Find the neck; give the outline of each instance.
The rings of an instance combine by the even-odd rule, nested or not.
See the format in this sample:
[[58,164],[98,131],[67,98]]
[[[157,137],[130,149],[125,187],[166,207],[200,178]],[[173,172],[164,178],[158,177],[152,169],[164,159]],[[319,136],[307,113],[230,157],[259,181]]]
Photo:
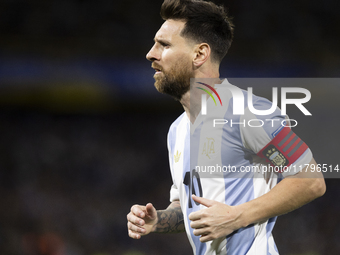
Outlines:
[[[205,92],[201,90],[197,89],[193,90],[191,89],[183,95],[180,101],[191,123],[194,123],[197,117],[201,111],[201,97]],[[220,82],[218,69],[217,71],[208,73],[209,74],[198,74],[194,77],[196,81],[205,83],[215,88],[215,84],[221,83]]]

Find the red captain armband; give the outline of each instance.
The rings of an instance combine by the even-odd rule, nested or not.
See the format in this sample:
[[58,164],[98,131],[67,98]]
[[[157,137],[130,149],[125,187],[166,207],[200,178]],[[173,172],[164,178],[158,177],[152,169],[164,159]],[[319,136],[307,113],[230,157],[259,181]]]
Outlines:
[[288,167],[298,159],[308,148],[308,147],[290,128],[286,126],[275,136],[273,140],[269,143],[260,151],[256,154],[261,158],[265,158],[267,162],[271,163],[272,166],[277,167]]

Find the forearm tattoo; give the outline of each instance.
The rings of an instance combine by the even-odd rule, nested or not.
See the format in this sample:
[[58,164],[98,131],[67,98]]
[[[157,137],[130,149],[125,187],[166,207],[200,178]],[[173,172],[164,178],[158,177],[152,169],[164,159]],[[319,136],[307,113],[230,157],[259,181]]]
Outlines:
[[163,210],[157,211],[158,222],[157,223],[154,231],[156,232],[163,233],[178,233],[183,232],[185,231],[183,215],[179,201],[174,201],[176,202],[171,203],[169,207],[165,210]]

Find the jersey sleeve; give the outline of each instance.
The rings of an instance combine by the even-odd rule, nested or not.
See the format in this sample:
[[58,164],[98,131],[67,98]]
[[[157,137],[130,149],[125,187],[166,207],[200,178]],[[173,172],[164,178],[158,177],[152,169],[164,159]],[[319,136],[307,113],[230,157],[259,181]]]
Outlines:
[[[258,157],[264,160],[273,167],[274,167],[277,172],[281,172],[283,177],[296,174],[300,170],[304,168],[305,164],[309,164],[312,159],[312,153],[308,147],[290,128],[288,116],[282,116],[281,111],[277,107],[273,114],[261,116],[252,114],[247,107],[245,110],[245,114],[241,117],[246,125],[242,126],[240,131],[243,143],[245,148],[252,151]],[[255,109],[269,109],[272,104],[269,100],[257,97],[253,100]]]

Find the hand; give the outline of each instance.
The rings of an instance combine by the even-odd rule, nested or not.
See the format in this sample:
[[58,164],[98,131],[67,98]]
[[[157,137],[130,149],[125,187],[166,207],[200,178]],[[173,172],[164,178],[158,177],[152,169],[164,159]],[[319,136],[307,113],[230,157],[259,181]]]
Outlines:
[[130,237],[136,239],[140,239],[142,235],[143,236],[149,234],[157,223],[157,214],[156,210],[152,204],[148,203],[146,206],[136,205],[132,206],[130,212],[127,216],[128,223],[127,224],[128,229],[128,233]]
[[208,208],[194,212],[189,215],[189,220],[191,220],[190,226],[194,229],[193,234],[197,236],[201,236],[200,241],[205,242],[213,240],[223,236],[226,236],[230,234],[234,231],[242,227],[242,226],[239,220],[241,213],[240,209],[236,206],[231,206],[212,200],[192,195],[193,200],[207,207]]

